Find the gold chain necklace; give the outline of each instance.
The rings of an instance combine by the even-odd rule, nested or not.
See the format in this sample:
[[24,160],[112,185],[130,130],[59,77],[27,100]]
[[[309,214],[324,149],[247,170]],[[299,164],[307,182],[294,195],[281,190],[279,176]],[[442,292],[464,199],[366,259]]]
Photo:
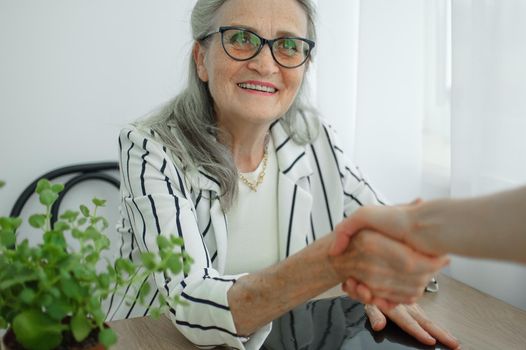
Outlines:
[[262,160],[263,164],[261,171],[258,176],[255,182],[252,182],[246,178],[243,174],[239,173],[239,177],[242,182],[253,191],[256,192],[258,187],[261,185],[264,179],[266,169],[268,160],[268,155],[267,146],[265,146],[263,158]]

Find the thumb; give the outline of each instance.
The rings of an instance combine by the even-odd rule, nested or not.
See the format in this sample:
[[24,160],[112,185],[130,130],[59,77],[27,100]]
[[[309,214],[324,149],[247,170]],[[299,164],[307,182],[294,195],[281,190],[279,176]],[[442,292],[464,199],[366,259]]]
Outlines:
[[365,214],[363,214],[364,209],[360,208],[355,213],[338,224],[334,230],[335,234],[335,238],[332,243],[331,247],[329,251],[329,255],[334,256],[341,254],[345,251],[349,243],[351,236],[353,235],[366,226],[366,220],[362,219]]

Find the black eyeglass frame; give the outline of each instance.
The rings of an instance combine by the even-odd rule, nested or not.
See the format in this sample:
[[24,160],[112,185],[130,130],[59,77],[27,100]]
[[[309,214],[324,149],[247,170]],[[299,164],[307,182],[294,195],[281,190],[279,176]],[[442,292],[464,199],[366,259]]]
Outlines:
[[[222,26],[216,31],[205,34],[197,41],[204,41],[210,37],[214,34],[221,33],[221,43],[224,50],[227,55],[234,60],[239,61],[247,61],[257,56],[261,51],[266,44],[268,45],[272,56],[275,62],[279,65],[285,68],[290,69],[296,68],[304,64],[310,57],[311,53],[315,46],[315,42],[311,40],[305,38],[299,37],[291,37],[285,36],[272,39],[267,39],[262,37],[258,34],[252,31],[242,27],[236,26]],[[225,46],[224,41],[224,32],[232,29],[245,31],[254,35],[260,39],[260,44],[258,48],[255,53],[251,56],[247,58],[242,59],[232,56],[228,51]],[[272,48],[274,43],[279,40],[283,40],[284,39],[293,39],[300,40],[308,44],[309,48],[304,60],[300,64],[293,66],[287,66],[279,62],[275,57],[274,52]]]

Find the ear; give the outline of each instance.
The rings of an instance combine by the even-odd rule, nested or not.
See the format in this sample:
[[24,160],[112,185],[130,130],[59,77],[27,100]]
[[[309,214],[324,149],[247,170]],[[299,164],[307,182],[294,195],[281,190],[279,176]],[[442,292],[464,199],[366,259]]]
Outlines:
[[208,75],[208,73],[205,64],[205,48],[198,42],[197,41],[194,45],[193,50],[193,57],[196,67],[198,76],[203,82],[207,82],[209,80]]

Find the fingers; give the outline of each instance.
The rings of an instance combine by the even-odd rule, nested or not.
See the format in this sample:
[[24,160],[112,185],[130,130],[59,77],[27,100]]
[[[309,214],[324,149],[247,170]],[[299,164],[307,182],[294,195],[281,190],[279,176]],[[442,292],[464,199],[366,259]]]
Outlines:
[[431,336],[417,321],[408,311],[406,305],[400,305],[390,310],[383,310],[390,319],[406,332],[414,337],[419,341],[424,344],[429,345],[433,345],[436,343],[436,339]]
[[423,310],[416,304],[410,305],[400,305],[393,309],[389,310],[381,309],[386,315],[402,329],[414,337],[421,342],[428,345],[434,345],[437,340],[452,349],[458,349],[460,345],[459,341],[448,332],[427,318]]
[[363,303],[370,303],[373,297],[373,296],[369,288],[362,284],[357,284],[356,289],[356,295],[357,293],[359,299],[362,300]]
[[[373,296],[369,290],[365,285],[357,283],[354,279],[350,278],[342,284],[342,288],[348,295],[351,299],[357,300],[365,304],[373,304],[377,306],[383,310],[389,310],[397,306],[399,304],[386,299]],[[362,288],[368,294],[362,294],[361,292],[357,292],[357,287]]]
[[379,331],[386,327],[385,326],[387,321],[384,315],[375,305],[367,304],[365,306],[365,311],[368,318],[374,331]]
[[342,289],[351,299],[358,300],[364,303],[363,300],[360,299],[355,290],[358,283],[352,278],[348,278],[345,282],[342,283]]
[[458,348],[460,344],[458,340],[453,336],[449,332],[428,319],[423,310],[416,304],[406,306],[409,313],[421,326],[425,330],[432,336],[443,344],[450,348],[454,349]]

